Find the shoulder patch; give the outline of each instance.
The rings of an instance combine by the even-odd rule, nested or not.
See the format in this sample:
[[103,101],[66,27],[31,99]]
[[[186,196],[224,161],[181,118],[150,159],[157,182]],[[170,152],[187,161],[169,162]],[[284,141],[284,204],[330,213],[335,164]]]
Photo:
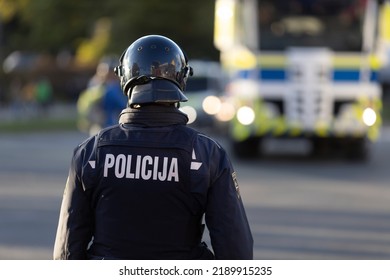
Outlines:
[[237,175],[235,171],[231,174],[233,180],[236,191],[238,198],[240,198],[239,183],[238,185]]

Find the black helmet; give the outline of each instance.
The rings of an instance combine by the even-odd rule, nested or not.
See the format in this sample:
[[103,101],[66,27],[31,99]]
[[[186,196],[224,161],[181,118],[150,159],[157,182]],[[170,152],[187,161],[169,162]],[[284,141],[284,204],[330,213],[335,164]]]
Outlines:
[[192,75],[192,69],[189,65],[186,57],[183,52],[177,44],[168,38],[158,35],[149,35],[138,39],[130,45],[122,55],[120,59],[120,65],[115,68],[115,72],[120,78],[121,87],[125,95],[129,96],[129,105],[157,102],[168,102],[173,103],[187,101],[187,97],[183,94],[188,76]]

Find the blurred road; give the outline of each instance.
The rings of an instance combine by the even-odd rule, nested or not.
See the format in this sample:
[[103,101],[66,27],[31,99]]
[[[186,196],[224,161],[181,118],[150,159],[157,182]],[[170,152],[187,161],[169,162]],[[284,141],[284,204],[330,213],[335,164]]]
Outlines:
[[[244,161],[232,158],[237,171],[240,187],[255,240],[255,259],[390,259],[390,128],[386,126],[380,141],[374,145],[372,159],[367,163],[348,162],[341,159],[310,159],[299,155],[283,156],[269,156],[260,160]],[[57,132],[51,133],[0,135],[0,259],[51,259],[60,203],[73,148],[87,136],[78,132]],[[218,138],[222,144],[228,150],[225,139]]]

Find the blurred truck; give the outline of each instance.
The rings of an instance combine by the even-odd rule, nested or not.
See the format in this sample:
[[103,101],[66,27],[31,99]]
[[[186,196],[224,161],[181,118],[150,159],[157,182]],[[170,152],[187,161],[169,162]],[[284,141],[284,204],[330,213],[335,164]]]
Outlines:
[[220,52],[220,61],[229,78],[225,99],[235,111],[229,120],[229,135],[233,150],[239,156],[249,156],[261,154],[262,149],[261,142],[266,138],[289,139],[303,139],[309,143],[313,154],[337,152],[342,152],[346,157],[365,160],[368,156],[370,143],[378,138],[381,126],[382,90],[378,78],[378,73],[381,68],[381,59],[379,55],[385,43],[383,26],[390,26],[390,21],[379,16],[389,1],[366,0],[216,0],[215,17],[214,44]]
[[383,90],[383,98],[385,105],[390,106],[390,23],[389,25],[390,19],[390,0],[386,0],[383,4],[379,16],[380,24],[379,28],[382,35],[380,42],[378,46],[378,55],[380,58],[382,63],[380,68],[379,75],[379,82],[381,83]]

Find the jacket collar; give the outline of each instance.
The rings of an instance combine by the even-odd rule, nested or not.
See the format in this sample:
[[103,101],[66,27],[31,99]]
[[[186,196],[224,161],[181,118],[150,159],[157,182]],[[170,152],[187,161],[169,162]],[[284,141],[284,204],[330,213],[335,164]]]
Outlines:
[[156,105],[149,105],[138,108],[127,108],[122,111],[120,115],[119,122],[121,124],[132,124],[149,127],[166,126],[179,124],[184,125],[188,122],[188,117],[178,109],[174,106]]

